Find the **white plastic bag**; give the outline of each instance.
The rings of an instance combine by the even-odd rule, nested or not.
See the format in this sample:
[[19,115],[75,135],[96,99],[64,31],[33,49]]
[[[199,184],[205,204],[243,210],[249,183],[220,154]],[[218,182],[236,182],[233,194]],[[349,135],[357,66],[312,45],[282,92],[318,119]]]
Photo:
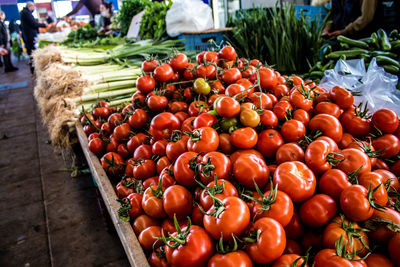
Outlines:
[[202,31],[213,28],[213,23],[212,12],[211,7],[199,0],[176,0],[172,5],[166,15],[166,27],[168,35],[172,37],[175,37],[182,33],[187,32],[197,32]]
[[391,109],[398,114],[400,114],[400,91],[396,87],[398,80],[397,76],[387,73],[383,68],[378,66],[375,57],[370,63],[368,71],[365,70],[364,60],[339,60],[334,69],[325,71],[323,79],[321,81],[320,86],[328,90],[337,85],[351,90],[360,92],[362,96],[354,96],[356,106],[361,102],[368,102],[368,108],[372,113],[379,109],[386,108]]

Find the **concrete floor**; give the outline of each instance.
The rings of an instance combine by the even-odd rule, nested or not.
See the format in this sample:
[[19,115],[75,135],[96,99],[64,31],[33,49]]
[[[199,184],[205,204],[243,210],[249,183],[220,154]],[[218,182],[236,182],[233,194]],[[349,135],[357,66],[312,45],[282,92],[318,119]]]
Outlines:
[[46,143],[48,138],[46,130],[42,125],[33,95],[33,82],[26,62],[18,62],[19,71],[5,74],[0,67],[0,84],[27,82],[29,86],[6,90],[0,90],[0,266],[129,266],[121,244],[115,230],[105,223],[107,214],[102,215],[95,187],[90,175],[71,178],[70,170],[72,162],[70,154],[63,156]]

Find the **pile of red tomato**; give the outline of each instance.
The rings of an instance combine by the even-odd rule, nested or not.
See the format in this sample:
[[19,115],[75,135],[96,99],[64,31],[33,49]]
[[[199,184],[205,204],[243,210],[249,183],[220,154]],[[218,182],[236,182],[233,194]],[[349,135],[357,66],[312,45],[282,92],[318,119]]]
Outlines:
[[304,81],[298,76],[287,77],[255,60],[239,59],[231,46],[226,46],[218,52],[202,52],[196,56],[197,64],[188,63],[188,58],[183,54],[174,55],[168,62],[144,61],[142,67],[144,75],[137,80],[137,91],[132,98],[132,102],[121,110],[108,107],[107,103],[101,102],[90,112],[82,114],[81,121],[89,138],[89,149],[101,158],[101,164],[112,180],[122,179],[115,187],[121,203],[120,218],[130,221],[151,266],[248,266],[263,264],[277,266],[400,266],[400,185],[397,177],[400,173],[400,138],[399,117],[392,111],[384,108],[370,114],[365,105],[354,106],[352,92],[338,86],[327,92],[311,81]]

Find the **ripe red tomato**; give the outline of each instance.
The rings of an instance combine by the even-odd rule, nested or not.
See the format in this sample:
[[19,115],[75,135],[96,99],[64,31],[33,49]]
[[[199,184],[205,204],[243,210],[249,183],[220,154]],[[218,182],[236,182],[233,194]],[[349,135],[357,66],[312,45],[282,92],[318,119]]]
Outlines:
[[370,131],[371,130],[370,123],[369,114],[366,114],[361,111],[361,107],[357,107],[355,108],[353,107],[348,109],[344,111],[340,118],[340,121],[345,131],[356,137],[363,136],[367,135]]
[[399,119],[396,113],[393,111],[389,109],[384,108],[377,111],[373,114],[372,119],[372,124],[384,133],[391,134],[395,132],[398,127],[399,123]]
[[373,147],[377,150],[383,150],[382,153],[382,158],[389,158],[393,157],[399,153],[400,151],[400,140],[395,135],[391,134],[386,134],[382,136],[374,139],[373,138],[372,143]]
[[329,95],[330,99],[332,99],[340,108],[345,109],[350,108],[353,106],[354,98],[350,91],[347,90],[339,86],[334,86],[330,92]]
[[266,128],[276,128],[278,124],[278,119],[274,112],[269,110],[264,110],[261,115],[260,118],[261,125],[265,127]]
[[222,73],[221,78],[223,82],[229,85],[230,84],[234,83],[240,79],[242,78],[242,76],[240,70],[237,68],[234,67],[232,68],[227,69]]
[[154,71],[158,64],[159,63],[155,60],[149,60],[147,61],[148,60],[144,61],[143,62],[141,66],[141,67],[143,71],[143,72],[147,73],[152,72]]
[[156,185],[151,185],[150,187],[146,189],[143,195],[142,203],[142,207],[145,213],[150,216],[150,217],[159,219],[160,218],[165,218],[166,214],[163,208],[162,192],[162,188],[160,188]]
[[[198,153],[192,152],[185,152],[179,156],[175,162],[173,170],[175,178],[177,182],[178,183],[188,188],[192,188],[196,185],[195,176],[196,178],[195,168],[196,162],[197,164],[196,157],[198,157]],[[197,160],[201,160],[201,158],[197,158]]]
[[216,100],[216,101],[215,109],[217,112],[221,117],[230,118],[236,117],[239,114],[240,110],[240,106],[239,102],[235,99],[227,96]]
[[146,103],[148,107],[151,111],[160,112],[166,109],[168,105],[168,99],[164,96],[153,94],[152,95],[148,95],[148,96],[146,99]]
[[[277,84],[278,82],[277,77],[272,69],[268,68],[259,68],[258,71],[260,79],[260,84],[261,88],[266,90],[274,88]],[[250,79],[251,81],[255,81],[257,80],[257,76],[255,72],[254,74],[252,74]]]
[[118,154],[114,152],[107,152],[101,159],[101,164],[103,168],[109,175],[114,176],[118,175],[123,171],[124,167],[124,161],[122,157]]
[[150,132],[154,140],[167,139],[171,136],[172,132],[179,129],[181,125],[179,119],[173,114],[168,112],[164,112],[155,116],[152,120],[150,124],[149,132]]
[[333,116],[339,119],[341,112],[340,108],[337,104],[330,102],[320,102],[315,106],[315,110],[314,108],[316,114],[328,114]]
[[322,226],[326,224],[336,215],[337,211],[337,206],[334,199],[327,195],[323,194],[317,194],[312,197],[303,203],[300,208],[300,216],[303,222],[307,225],[314,227],[318,227]]
[[216,78],[217,70],[215,66],[213,65],[207,65],[209,66],[202,65],[198,65],[196,69],[196,77],[199,78],[203,78],[209,80],[213,80]]
[[[338,169],[330,169],[325,172],[324,172],[319,180],[318,184],[320,191],[330,196],[336,200],[337,202],[340,198],[340,196],[343,190],[348,187],[352,185],[352,184],[349,180],[348,176],[342,171]],[[354,183],[357,176],[353,175]]]
[[157,81],[162,82],[166,82],[170,80],[171,80],[174,75],[174,71],[170,64],[165,63],[155,68],[154,73],[154,77]]
[[173,141],[168,143],[166,147],[166,154],[168,158],[171,162],[173,162],[183,153],[187,151],[187,143],[189,139],[189,136],[185,135],[181,135],[178,140],[174,142]]
[[174,218],[174,215],[179,220],[186,218],[186,216],[190,215],[193,206],[192,199],[192,195],[185,187],[178,185],[169,186],[165,191],[163,195],[163,207],[165,212],[170,218]]
[[217,132],[217,131],[210,127],[201,127],[201,128],[193,130],[187,143],[188,152],[189,151],[191,151],[199,153],[204,152],[210,152],[215,151],[218,149],[219,143],[219,136]]
[[374,210],[373,214],[369,221],[366,222],[366,226],[371,230],[368,233],[368,237],[375,242],[383,244],[387,244],[392,237],[397,233],[389,229],[391,225],[395,224],[400,225],[400,213],[395,210],[388,208],[381,211]]
[[301,122],[297,120],[292,119],[283,123],[282,127],[281,128],[281,134],[286,142],[296,142],[303,139],[305,134],[306,134],[306,129],[305,125]]
[[272,266],[273,267],[281,267],[292,266],[294,267],[299,266],[306,267],[310,266],[308,264],[304,264],[304,258],[297,254],[284,254],[276,260]]
[[178,53],[176,56],[170,59],[169,63],[175,71],[181,71],[185,69],[185,68],[188,64],[188,59],[186,55],[182,53]]
[[282,98],[279,102],[274,105],[273,110],[279,121],[283,121],[287,118],[288,114],[293,108],[289,101],[282,101]]
[[217,253],[212,256],[207,265],[209,267],[217,267],[221,266],[228,267],[234,267],[238,266],[243,267],[250,267],[254,266],[250,258],[246,252],[239,250],[231,252],[225,254],[221,254]]
[[257,144],[258,138],[257,132],[254,129],[249,127],[244,127],[246,128],[240,128],[236,130],[232,133],[230,138],[231,144],[239,148],[244,149],[250,149],[254,147]]
[[209,113],[200,113],[193,121],[193,125],[194,129],[197,129],[203,127],[212,127],[218,121],[217,117]]
[[370,218],[373,214],[373,208],[371,207],[371,203],[368,198],[368,190],[364,187],[360,185],[352,185],[343,190],[340,197],[340,206],[344,213],[349,219],[357,222],[360,221],[364,221]]
[[323,135],[327,136],[331,138],[337,143],[342,139],[343,129],[341,124],[338,119],[331,115],[327,114],[318,114],[311,119],[309,125],[310,130],[314,131],[319,130],[323,133]]
[[137,79],[136,86],[139,92],[145,94],[146,94],[154,90],[155,88],[156,83],[154,78],[149,75],[146,75],[142,76]]
[[129,138],[131,134],[131,128],[128,123],[123,123],[114,128],[113,135],[116,140],[116,141],[121,142],[127,140],[129,140]]
[[154,161],[149,159],[144,159],[146,160],[141,159],[143,160],[136,160],[132,170],[132,174],[135,179],[140,180],[144,180],[155,175],[156,175],[156,165]]
[[290,94],[290,102],[294,108],[302,109],[306,111],[310,110],[313,104],[313,95],[314,97],[313,91],[310,90],[306,87],[296,88],[295,86],[295,88]]
[[[246,249],[247,252],[253,261],[261,264],[265,264],[270,263],[279,258],[283,254],[286,244],[286,237],[285,232],[283,228],[275,219],[269,218],[264,217],[256,221],[251,229],[251,232],[255,232],[261,229],[261,233],[258,235],[258,239],[254,239],[254,242],[247,244]],[[268,251],[268,253],[264,252]]]
[[277,164],[280,164],[284,162],[291,161],[299,161],[303,162],[304,160],[304,152],[302,148],[296,143],[286,143],[279,147],[276,153],[276,160]]
[[370,186],[372,190],[376,188],[376,190],[372,195],[373,199],[374,197],[374,202],[382,206],[386,205],[388,201],[388,194],[386,190],[385,186],[383,183],[383,178],[379,173],[373,172],[366,172],[362,174],[361,174],[358,179],[358,183],[368,189]]
[[93,139],[89,141],[88,147],[91,152],[95,154],[100,154],[103,150],[105,146],[105,145],[104,141],[100,138],[93,138]]
[[221,200],[222,200],[227,197],[230,196],[238,197],[238,193],[236,187],[230,182],[226,180],[222,179],[218,179],[216,185],[215,180],[207,184],[207,188],[202,190],[200,196],[200,203],[202,207],[205,211],[209,210],[212,206],[214,201],[212,197],[210,195],[210,190],[215,190],[215,197]]
[[[325,140],[320,139],[314,141],[309,144],[306,150],[305,155],[305,161],[308,167],[312,169],[315,174],[319,175],[332,168],[340,159],[336,158],[334,152],[334,148]],[[334,141],[332,141],[335,145]]]
[[159,226],[160,224],[160,222],[158,220],[154,219],[149,216],[145,214],[141,214],[143,215],[139,215],[132,223],[132,226],[136,235],[139,236],[140,233],[145,229],[151,226]]
[[148,114],[145,110],[141,109],[137,109],[129,116],[128,120],[128,124],[132,127],[136,129],[140,129],[143,128],[149,119],[149,115]]
[[265,158],[274,158],[276,153],[276,152],[280,146],[284,144],[284,140],[279,132],[273,129],[268,129],[259,133],[258,137],[257,150],[261,152]]
[[129,221],[130,218],[135,218],[143,213],[142,205],[141,204],[143,195],[136,193],[130,193],[126,198],[121,200],[121,206],[119,210],[118,211],[119,215],[122,220]]
[[230,179],[231,171],[231,162],[229,158],[223,153],[214,151],[215,152],[210,152],[205,154],[199,164],[198,171],[199,176],[202,183],[207,184],[214,181],[215,175],[219,179]]
[[234,161],[231,157],[232,165],[232,173],[236,180],[246,186],[251,188],[255,188],[255,183],[259,188],[263,188],[267,184],[269,177],[269,170],[263,158],[258,156],[254,154],[246,153],[241,153]]
[[346,148],[348,149],[343,149],[341,152],[343,161],[339,162],[336,167],[344,172],[348,175],[360,169],[356,175],[360,175],[366,172],[370,172],[371,170],[371,163],[369,158],[365,153],[358,149],[350,148]]
[[205,62],[203,63],[218,63],[219,57],[218,53],[213,51],[208,51],[206,52],[205,52],[203,57],[204,57],[203,61]]
[[245,202],[241,199],[237,197],[232,196],[228,196],[221,200],[214,200],[214,204],[207,212],[204,216],[203,221],[204,227],[209,234],[215,239],[218,240],[222,237],[225,240],[232,240],[232,235],[239,236],[246,230],[250,222],[250,212],[248,207]]
[[288,194],[294,202],[301,202],[309,198],[314,194],[316,187],[316,179],[312,171],[304,163],[297,161],[290,162],[285,162],[279,165],[275,171],[273,179],[273,183],[278,185],[278,189]]
[[219,52],[219,57],[228,61],[235,61],[237,56],[235,49],[231,46],[224,46]]
[[314,267],[336,266],[346,266],[351,267],[355,266],[360,267],[367,267],[367,265],[364,260],[361,260],[358,256],[354,256],[354,260],[350,260],[346,258],[339,256],[340,252],[337,252],[333,249],[324,249],[319,251],[316,255],[314,259]]
[[139,242],[143,249],[147,251],[151,251],[154,247],[154,249],[160,247],[162,244],[162,242],[156,238],[161,238],[162,234],[161,233],[162,230],[160,226],[150,226],[142,231],[138,237]]
[[366,263],[368,267],[395,267],[391,261],[385,256],[381,254],[376,253],[372,253],[364,260]]
[[231,143],[230,140],[230,135],[226,133],[223,133],[219,134],[219,136],[220,141],[219,142],[219,147],[218,149],[222,152],[226,154],[231,154],[234,152],[234,148]]

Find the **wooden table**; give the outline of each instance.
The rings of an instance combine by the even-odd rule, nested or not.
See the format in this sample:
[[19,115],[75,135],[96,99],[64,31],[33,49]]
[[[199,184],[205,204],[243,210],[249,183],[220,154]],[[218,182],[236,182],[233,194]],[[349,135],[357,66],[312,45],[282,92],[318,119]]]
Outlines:
[[86,134],[84,133],[82,125],[80,123],[76,123],[76,127],[77,133],[81,146],[90,168],[93,176],[104,201],[106,207],[117,232],[122,243],[128,259],[131,265],[137,267],[145,267],[150,266],[130,223],[121,220],[119,217],[117,212],[120,206],[120,204],[116,201],[118,198],[110,181],[101,165],[99,160],[96,155],[89,151],[88,146],[88,140]]

